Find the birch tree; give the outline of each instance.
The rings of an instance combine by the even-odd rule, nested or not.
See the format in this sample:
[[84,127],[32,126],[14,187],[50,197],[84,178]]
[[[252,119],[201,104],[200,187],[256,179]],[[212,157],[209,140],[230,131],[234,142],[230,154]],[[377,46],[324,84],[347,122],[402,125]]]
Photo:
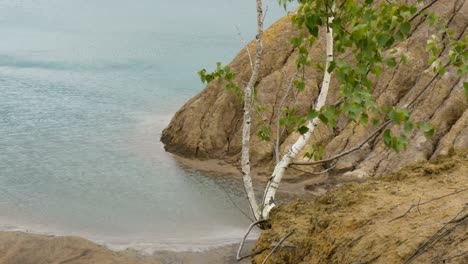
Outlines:
[[[433,136],[434,128],[429,124],[412,122],[410,118],[411,104],[403,108],[377,106],[372,96],[373,80],[386,68],[394,68],[399,63],[406,63],[407,58],[404,52],[397,52],[394,44],[407,38],[412,32],[411,22],[418,16],[433,16],[425,12],[436,0],[419,7],[399,1],[380,1],[376,3],[372,0],[359,1],[349,0],[299,0],[300,6],[291,17],[292,23],[298,27],[299,34],[291,39],[291,44],[298,52],[296,63],[298,72],[307,67],[319,67],[323,72],[323,78],[318,97],[313,108],[304,116],[288,123],[296,123],[298,138],[285,152],[281,159],[277,159],[276,165],[266,184],[260,204],[256,199],[250,171],[250,138],[253,106],[254,102],[252,92],[257,82],[262,60],[263,12],[261,0],[256,0],[257,20],[255,63],[248,83],[242,90],[234,81],[235,75],[228,66],[217,65],[217,69],[210,74],[204,69],[199,72],[202,82],[208,82],[217,78],[225,79],[227,88],[236,91],[243,96],[243,111],[241,169],[244,186],[251,210],[256,220],[249,229],[258,224],[267,220],[272,209],[276,206],[275,197],[281,181],[287,168],[292,165],[315,165],[332,161],[359,149],[368,141],[382,134],[386,146],[396,151],[401,151],[407,148],[407,134],[416,128],[422,130],[427,137]],[[304,160],[298,156],[308,144],[317,126],[322,123],[331,127],[336,126],[337,119],[343,116],[352,121],[375,127],[374,131],[359,144],[324,160],[321,154],[306,153],[306,157],[314,160]],[[451,64],[459,66],[459,74],[466,74],[467,38],[450,42],[453,47],[449,62],[437,62],[434,74],[443,74],[446,67]],[[320,36],[325,38],[324,63],[309,57],[308,51]],[[434,63],[440,54],[440,49],[433,36],[428,42],[428,50],[431,54],[429,63]],[[328,93],[331,89],[336,89],[340,96],[339,104],[326,105]],[[300,92],[305,86],[305,76],[295,77],[294,85]],[[398,129],[396,133],[388,128],[391,123]],[[280,4],[285,5],[293,0],[279,0]],[[331,78],[335,78],[337,85],[331,87]],[[279,155],[278,146],[276,146],[276,155]],[[291,114],[287,118],[291,118],[295,115]],[[271,139],[267,134],[266,139]]]

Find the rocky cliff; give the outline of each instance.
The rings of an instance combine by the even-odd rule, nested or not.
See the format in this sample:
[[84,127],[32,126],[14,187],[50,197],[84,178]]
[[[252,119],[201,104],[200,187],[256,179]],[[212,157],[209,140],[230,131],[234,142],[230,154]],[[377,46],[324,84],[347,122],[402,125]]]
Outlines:
[[[397,154],[386,149],[381,135],[358,151],[343,157],[336,164],[335,172],[346,173],[350,176],[366,177],[394,171],[414,162],[430,159],[442,154],[446,154],[450,148],[468,148],[468,104],[463,91],[463,78],[455,74],[455,69],[451,68],[442,76],[435,76],[427,63],[428,55],[425,50],[426,40],[437,30],[428,26],[425,16],[420,16],[412,22],[412,30],[410,38],[396,46],[397,50],[406,51],[409,56],[407,64],[399,63],[396,68],[388,69],[376,80],[373,94],[380,105],[395,106],[403,106],[414,101],[411,117],[415,122],[429,122],[436,127],[436,134],[430,139],[426,139],[421,132],[415,131],[410,136],[408,150]],[[175,115],[169,125],[163,132],[161,139],[167,150],[183,157],[195,159],[219,159],[237,165],[240,153],[242,116],[242,102],[233,92],[227,91],[222,81],[214,81],[184,105]],[[264,58],[257,87],[259,100],[268,107],[254,116],[254,131],[259,128],[258,124],[262,119],[271,120],[273,126],[277,116],[277,109],[287,90],[288,78],[294,74],[297,51],[291,48],[289,40],[297,31],[287,16],[274,24],[264,33]],[[334,155],[359,143],[374,131],[372,126],[366,127],[344,119],[339,121],[338,128],[331,130],[324,126],[316,130],[311,143],[318,143],[325,146],[325,157]],[[466,1],[452,0],[438,0],[427,11],[436,13],[449,21],[449,28],[453,29],[457,38],[465,37],[468,23],[468,5]],[[296,102],[299,113],[307,111],[316,99],[322,74],[312,66],[306,73],[307,78],[305,91],[298,98],[292,93],[287,96],[284,107],[292,107]],[[274,162],[274,145],[253,135],[251,153],[253,166],[269,172]],[[240,84],[246,84],[251,72],[247,48],[253,53],[256,44],[251,43],[236,56],[230,65],[237,74],[236,81]],[[299,135],[287,130],[280,135],[281,151],[286,150]],[[323,60],[324,42],[319,39],[310,51],[310,56],[318,62]],[[337,100],[338,90],[332,79],[332,89],[326,102],[330,104]],[[308,170],[322,170],[330,165],[325,163],[324,167],[308,168]],[[448,51],[444,50],[441,56],[447,56]],[[277,136],[273,130],[273,139]]]

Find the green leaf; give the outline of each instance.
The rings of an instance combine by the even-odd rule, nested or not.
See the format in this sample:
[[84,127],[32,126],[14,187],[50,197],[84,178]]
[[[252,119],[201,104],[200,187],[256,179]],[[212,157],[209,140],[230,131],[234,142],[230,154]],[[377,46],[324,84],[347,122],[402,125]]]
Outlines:
[[397,62],[396,62],[395,58],[393,58],[385,60],[386,65],[391,68],[393,68],[397,66]]
[[324,147],[322,146],[315,146],[314,149],[315,150],[314,157],[315,160],[319,160],[323,158],[324,152]]
[[303,91],[305,88],[305,82],[302,80],[294,80],[293,84],[295,84],[293,85],[301,91]]
[[465,93],[465,97],[466,95],[468,98],[468,82],[463,82],[464,89]]
[[365,127],[368,123],[368,118],[369,120],[368,114],[364,113],[361,115],[361,122]]
[[432,138],[435,132],[435,130],[433,126],[429,123],[423,123],[419,125],[419,128],[423,131],[425,136],[428,138]]
[[392,139],[392,134],[390,130],[388,129],[387,128],[384,132],[384,143],[387,147],[391,147]]
[[333,62],[330,62],[330,64],[327,70],[329,72],[327,73],[332,73],[334,69],[335,69],[337,65],[335,61],[331,61]]
[[407,121],[405,122],[404,123],[404,131],[408,133],[409,132],[413,129],[413,124],[411,122]]
[[318,118],[319,112],[316,111],[312,109],[310,110],[309,111],[307,115],[307,119],[310,120],[312,120],[316,118],[317,116]]
[[321,121],[326,124],[328,124],[328,120],[329,121],[327,117],[323,114],[319,114],[319,116],[318,116]]
[[411,28],[411,24],[409,22],[406,22],[402,23],[400,27],[400,32],[404,35],[406,35],[410,32]]
[[380,120],[378,119],[373,119],[372,122],[374,127],[376,127],[380,124]]
[[303,135],[309,131],[309,130],[310,129],[305,126],[300,126],[298,130],[301,135]]

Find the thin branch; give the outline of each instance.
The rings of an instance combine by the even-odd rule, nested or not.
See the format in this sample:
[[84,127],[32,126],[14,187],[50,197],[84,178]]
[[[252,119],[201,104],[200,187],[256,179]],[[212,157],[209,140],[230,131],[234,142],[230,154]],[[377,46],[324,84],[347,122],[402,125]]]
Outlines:
[[[290,168],[292,168],[294,170],[302,172],[313,175],[320,175],[326,173],[331,170],[335,168],[336,166],[336,164],[333,164],[332,166],[324,170],[316,172],[311,172],[299,169],[291,166]],[[293,163],[292,165],[294,165]]]
[[375,131],[358,145],[355,147],[336,155],[329,158],[317,161],[296,161],[291,163],[291,164],[296,165],[314,165],[326,163],[334,160],[351,153],[363,147],[366,143],[379,134],[382,130],[386,128],[387,125],[391,123],[390,119],[383,124]]
[[221,186],[221,187],[225,193],[228,197],[232,204],[247,218],[252,222],[254,221],[251,217],[238,206],[235,202],[232,197],[225,188],[222,184],[218,185]]
[[245,48],[247,52],[249,59],[251,70],[252,72],[254,67],[253,65],[253,62],[252,57],[250,52],[248,43],[247,43],[243,37],[241,32],[238,26],[236,24],[235,28],[236,27],[237,32],[242,44],[246,46]]
[[264,23],[266,17],[268,12],[268,5],[266,5],[264,9],[264,15],[263,13],[262,23]]
[[246,240],[251,231],[253,227],[261,223],[265,222],[267,221],[263,219],[252,223],[249,227],[242,240],[239,246],[236,257],[237,261],[241,261],[239,260],[246,258],[240,256]]
[[277,111],[276,134],[275,153],[276,164],[279,163],[280,159],[279,154],[279,143],[282,132],[280,135],[280,122],[282,110],[285,101],[288,96],[291,89],[293,85],[293,82],[296,77],[297,71],[290,80],[286,91],[283,97],[278,106]]
[[397,217],[396,217],[389,221],[390,222],[394,221],[395,220],[400,219],[404,217],[409,213],[416,207],[430,203],[434,201],[442,199],[450,196],[455,195],[459,193],[464,192],[468,190],[468,188],[464,188],[464,189],[459,190],[442,196],[434,198],[430,200],[423,203],[418,203],[417,205],[413,204],[410,207],[405,213]]
[[266,257],[263,261],[262,264],[265,264],[269,258],[284,241],[294,233],[294,229],[293,231],[289,232],[286,236],[279,241],[279,242]]
[[416,12],[409,20],[409,22],[411,22],[423,12],[427,9],[429,8],[439,0],[434,0]]

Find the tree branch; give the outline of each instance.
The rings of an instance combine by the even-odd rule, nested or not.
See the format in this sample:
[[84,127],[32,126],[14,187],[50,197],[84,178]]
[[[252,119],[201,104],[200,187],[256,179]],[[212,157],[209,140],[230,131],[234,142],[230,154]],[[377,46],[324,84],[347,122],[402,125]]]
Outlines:
[[429,8],[439,0],[434,0],[416,12],[409,20],[409,22],[411,22],[423,12],[427,9]]
[[291,164],[296,165],[314,165],[326,163],[334,160],[351,153],[361,148],[369,141],[380,133],[387,125],[391,123],[391,120],[388,120],[369,136],[360,143],[360,144],[355,147],[336,155],[329,158],[317,161],[296,161],[291,163]]
[[280,162],[279,153],[279,144],[280,138],[282,133],[280,133],[280,120],[281,118],[282,108],[287,97],[293,85],[293,82],[296,76],[297,72],[295,72],[293,76],[290,80],[286,91],[283,97],[278,106],[277,111],[276,134],[275,153],[276,164]]

